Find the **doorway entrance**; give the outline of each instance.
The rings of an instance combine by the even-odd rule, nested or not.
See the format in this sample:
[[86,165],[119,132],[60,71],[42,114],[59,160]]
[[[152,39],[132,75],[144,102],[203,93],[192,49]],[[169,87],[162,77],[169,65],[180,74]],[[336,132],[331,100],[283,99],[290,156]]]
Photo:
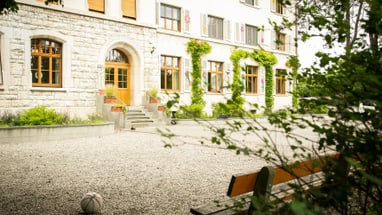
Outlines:
[[122,103],[126,105],[130,105],[130,66],[127,58],[125,54],[121,51],[117,49],[112,49],[108,54],[105,60],[105,85],[110,84],[114,85],[117,89],[116,91],[116,95],[118,99],[118,103]]

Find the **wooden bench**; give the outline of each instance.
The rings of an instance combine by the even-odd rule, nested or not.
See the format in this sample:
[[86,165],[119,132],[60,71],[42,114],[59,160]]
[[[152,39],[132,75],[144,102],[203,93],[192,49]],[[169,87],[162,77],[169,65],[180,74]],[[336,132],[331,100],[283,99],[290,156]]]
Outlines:
[[[303,179],[307,189],[310,185],[319,186],[322,181],[322,164],[326,162],[330,159],[339,159],[339,154],[335,154],[329,156],[301,162],[295,165],[290,165],[283,168],[279,167],[265,166],[259,171],[250,173],[234,175],[232,177],[228,189],[227,196],[230,197],[229,200],[221,202],[216,202],[196,208],[191,208],[190,213],[198,215],[207,215],[250,214],[253,209],[251,203],[252,195],[263,201],[273,201],[280,200],[283,202],[287,202],[290,198],[293,191],[288,184],[296,182],[296,178]],[[253,194],[247,194],[251,192]]]

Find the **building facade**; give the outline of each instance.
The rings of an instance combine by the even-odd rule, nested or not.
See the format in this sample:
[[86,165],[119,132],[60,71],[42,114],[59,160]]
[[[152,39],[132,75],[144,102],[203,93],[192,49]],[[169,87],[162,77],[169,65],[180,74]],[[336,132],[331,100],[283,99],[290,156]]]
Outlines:
[[[165,92],[180,94],[182,104],[189,104],[191,93],[191,74],[192,70],[190,54],[186,50],[186,44],[191,38],[206,41],[212,46],[211,52],[202,58],[202,77],[207,105],[205,112],[211,113],[211,104],[230,98],[230,89],[223,87],[232,82],[232,63],[229,58],[233,50],[240,49],[251,51],[262,48],[275,54],[279,62],[274,66],[274,92],[276,109],[291,105],[291,83],[281,73],[289,70],[285,64],[290,55],[296,55],[294,39],[296,33],[294,28],[275,33],[269,21],[280,23],[284,17],[294,18],[290,8],[283,7],[275,0],[225,0],[192,1],[178,0],[65,0],[61,5],[51,4],[46,6],[43,0],[18,0],[19,12],[0,17],[0,110],[5,111],[17,111],[39,105],[45,105],[74,117],[84,117],[96,111],[96,98],[99,91],[105,88],[105,84],[111,83],[117,86],[117,96],[128,106],[140,106],[146,102],[146,92],[152,88],[160,89],[162,101],[166,100]],[[264,107],[265,93],[265,69],[252,59],[244,59],[239,63],[243,66],[242,78],[245,88],[243,95],[247,101]]]

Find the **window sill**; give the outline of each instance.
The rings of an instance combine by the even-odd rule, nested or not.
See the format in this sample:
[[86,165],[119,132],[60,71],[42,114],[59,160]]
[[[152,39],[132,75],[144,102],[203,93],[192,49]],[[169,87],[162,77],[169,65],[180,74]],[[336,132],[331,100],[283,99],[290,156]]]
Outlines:
[[281,13],[274,11],[271,12],[276,15],[281,17],[286,15],[284,14],[286,13]]
[[173,36],[184,36],[185,38],[186,33],[178,31],[164,29],[160,28],[162,29],[158,29],[158,33],[160,33]]
[[67,92],[68,90],[64,88],[59,88],[43,87],[33,87],[32,86],[31,91],[42,92]]
[[161,30],[161,31],[165,31],[175,33],[182,33],[182,31],[178,31],[178,30],[171,29],[160,27],[157,28]]
[[221,92],[213,92],[207,91],[207,94],[212,95],[222,95],[225,93]]

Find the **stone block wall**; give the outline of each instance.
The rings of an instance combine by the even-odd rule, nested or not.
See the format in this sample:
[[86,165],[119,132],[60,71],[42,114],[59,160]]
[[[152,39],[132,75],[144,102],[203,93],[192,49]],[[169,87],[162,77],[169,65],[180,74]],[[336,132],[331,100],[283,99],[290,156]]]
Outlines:
[[[23,4],[19,4],[19,12],[0,17],[0,29],[3,78],[3,83],[0,87],[0,110],[13,112],[39,105],[45,105],[77,117],[85,117],[89,114],[94,113],[96,109],[96,97],[98,90],[104,88],[104,62],[109,49],[118,48],[118,45],[129,47],[130,53],[129,60],[134,60],[131,65],[136,97],[133,103],[137,104],[141,101],[140,94],[146,86],[145,82],[160,82],[154,79],[160,76],[145,76],[145,72],[149,72],[158,67],[158,56],[150,53],[153,44],[156,40],[156,30],[149,26],[142,26],[126,22],[107,19],[97,16],[83,15],[69,12],[64,9],[58,10]],[[31,38],[49,38],[63,43],[62,72],[62,88],[32,87],[32,80],[30,68]]]

